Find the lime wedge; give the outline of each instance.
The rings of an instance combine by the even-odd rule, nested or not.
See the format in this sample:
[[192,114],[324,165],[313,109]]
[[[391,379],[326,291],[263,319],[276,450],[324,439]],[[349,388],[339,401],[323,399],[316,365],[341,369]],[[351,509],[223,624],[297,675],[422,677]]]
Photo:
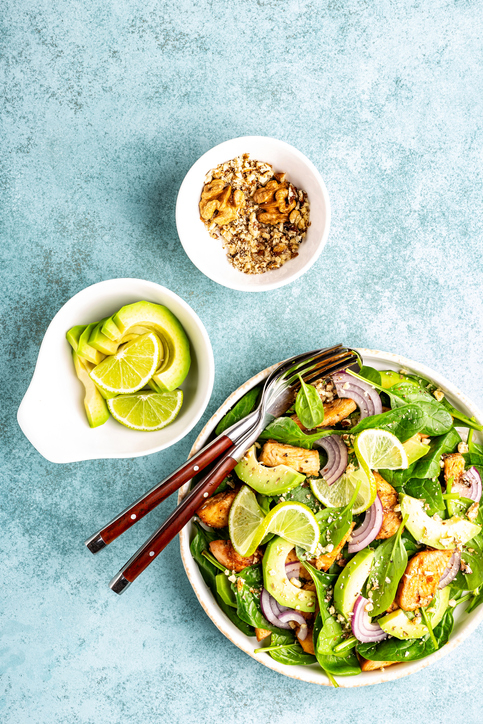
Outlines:
[[345,507],[350,501],[354,493],[356,487],[360,481],[360,488],[353,507],[353,514],[356,515],[368,509],[373,503],[377,495],[377,485],[374,477],[371,472],[368,473],[361,467],[353,471],[346,471],[333,485],[328,485],[323,478],[314,478],[309,481],[314,496],[327,507]]
[[228,525],[230,538],[234,548],[241,556],[248,557],[254,554],[263,537],[263,533],[261,530],[261,524],[265,516],[257,501],[256,496],[250,487],[244,485],[237,495],[230,509]]
[[370,470],[387,469],[393,470],[400,469],[406,469],[408,466],[408,458],[406,450],[395,435],[385,430],[377,429],[367,429],[358,434],[354,441],[354,450],[361,465],[365,470],[368,475]]
[[149,332],[121,346],[115,355],[107,357],[90,372],[90,376],[97,385],[108,392],[119,394],[127,394],[136,392],[146,385],[157,369],[161,355],[162,345],[156,334]]
[[107,400],[109,410],[114,418],[123,425],[131,429],[141,431],[153,431],[161,429],[170,424],[177,416],[181,408],[183,400],[183,393],[179,389],[174,391],[161,393],[145,392],[134,394],[124,395]]

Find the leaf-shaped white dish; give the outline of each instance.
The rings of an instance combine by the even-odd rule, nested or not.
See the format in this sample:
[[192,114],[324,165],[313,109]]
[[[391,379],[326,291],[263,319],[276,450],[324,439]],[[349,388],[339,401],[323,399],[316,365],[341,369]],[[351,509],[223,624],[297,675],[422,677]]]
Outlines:
[[[32,380],[18,410],[17,418],[22,431],[37,450],[50,462],[63,463],[102,458],[130,458],[150,454],[169,447],[185,436],[196,424],[205,410],[211,395],[214,378],[214,362],[211,344],[203,323],[186,302],[169,290],[153,282],[129,278],[104,281],[84,289],[69,300],[54,317],[47,330],[42,342]],[[192,361],[189,373],[183,384],[184,400],[180,413],[172,424],[161,430],[153,432],[137,432],[124,427],[111,418],[102,426],[92,429],[88,425],[83,404],[83,388],[75,374],[70,346],[65,337],[67,330],[75,325],[89,323],[111,315],[123,306],[141,300],[151,301],[167,306],[180,321],[190,340]]]

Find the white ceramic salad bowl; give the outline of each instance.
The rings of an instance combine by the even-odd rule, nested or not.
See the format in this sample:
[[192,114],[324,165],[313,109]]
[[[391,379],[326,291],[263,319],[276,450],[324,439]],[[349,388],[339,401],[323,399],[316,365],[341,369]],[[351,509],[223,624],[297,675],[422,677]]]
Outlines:
[[[221,632],[233,643],[262,664],[284,675],[311,683],[329,686],[330,683],[319,665],[305,666],[291,666],[280,664],[266,654],[255,654],[254,650],[260,646],[255,639],[247,637],[228,619],[216,603],[209,589],[204,582],[196,563],[192,557],[189,549],[193,525],[191,521],[180,533],[180,545],[183,564],[194,591],[204,610]],[[337,677],[339,687],[348,688],[378,684],[395,680],[416,672],[441,658],[456,648],[478,625],[483,619],[483,605],[467,615],[457,607],[455,615],[455,625],[449,641],[442,649],[423,659],[370,672],[363,672],[357,676]],[[447,398],[453,405],[470,417],[474,416],[479,423],[483,423],[483,414],[453,384],[436,372],[424,365],[394,354],[374,350],[358,349],[365,364],[380,369],[392,369],[397,371],[403,368],[431,379],[444,391]],[[217,424],[235,403],[250,389],[264,380],[274,367],[269,367],[249,380],[232,393],[208,422],[193,445],[190,455],[194,454],[205,445]],[[188,490],[188,484],[181,489],[179,496],[180,501]],[[467,431],[462,428],[457,429],[464,437]]]
[[[38,451],[50,462],[64,463],[103,458],[130,458],[150,454],[169,447],[185,436],[196,424],[205,410],[211,395],[214,378],[214,362],[211,344],[203,324],[194,311],[175,293],[153,282],[128,278],[103,281],[84,289],[69,300],[53,318],[43,339],[32,380],[19,408],[17,418],[22,431]],[[87,422],[82,401],[83,389],[74,372],[71,349],[65,337],[67,330],[75,325],[88,323],[113,314],[124,305],[142,300],[165,305],[179,319],[189,338],[192,358],[190,370],[182,386],[184,396],[183,405],[177,418],[168,426],[155,432],[139,432],[128,429],[111,418],[102,426],[91,429]]]
[[[179,238],[188,256],[201,272],[217,283],[239,291],[258,292],[269,291],[293,282],[303,274],[315,263],[327,241],[330,224],[330,205],[326,187],[318,171],[310,160],[293,146],[273,138],[258,136],[248,136],[230,140],[216,146],[202,156],[190,169],[179,190],[176,208],[176,221]],[[221,242],[211,237],[200,219],[198,206],[206,173],[220,163],[230,160],[244,153],[249,153],[251,158],[270,163],[276,172],[286,172],[290,181],[299,188],[307,192],[310,204],[310,226],[300,247],[298,256],[277,269],[258,275],[245,274],[229,264]]]

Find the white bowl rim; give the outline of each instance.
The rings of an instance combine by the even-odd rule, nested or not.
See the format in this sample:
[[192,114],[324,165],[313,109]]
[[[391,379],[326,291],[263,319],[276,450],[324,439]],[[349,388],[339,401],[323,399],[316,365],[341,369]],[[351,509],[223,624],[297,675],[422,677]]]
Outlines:
[[318,259],[327,242],[331,221],[331,212],[330,201],[326,185],[320,173],[313,163],[299,150],[287,142],[268,136],[240,136],[220,143],[205,152],[191,167],[184,178],[178,193],[176,207],[176,224],[180,241],[187,255],[195,266],[199,269],[188,247],[184,244],[182,236],[179,232],[181,218],[183,214],[183,195],[190,180],[200,169],[209,168],[209,162],[205,159],[215,151],[222,150],[224,146],[237,142],[251,143],[266,140],[276,143],[297,157],[310,168],[320,186],[326,210],[326,222],[322,236],[315,252],[300,269],[284,280],[272,282],[268,281],[255,287],[247,287],[242,283],[238,284],[234,282],[228,283],[221,278],[201,270],[200,271],[213,281],[225,287],[244,292],[265,292],[279,288],[295,281],[308,271]]
[[[130,459],[152,454],[168,448],[180,441],[193,429],[203,415],[210,400],[214,383],[215,367],[212,345],[205,327],[202,321],[190,305],[174,292],[166,287],[155,282],[134,277],[123,277],[100,281],[81,290],[69,299],[56,313],[50,322],[44,335],[38,353],[33,374],[17,411],[17,422],[28,440],[43,457],[52,463],[80,462],[93,459]],[[187,427],[170,441],[162,444],[153,446],[144,450],[130,453],[107,453],[102,455],[78,457],[74,460],[57,460],[52,457],[45,455],[31,439],[23,413],[23,402],[28,399],[29,392],[34,386],[36,375],[38,375],[43,348],[48,347],[50,335],[55,334],[55,321],[60,314],[67,309],[74,307],[86,297],[90,297],[98,291],[117,285],[122,286],[123,290],[127,287],[133,287],[137,284],[141,284],[155,292],[161,292],[164,296],[176,301],[194,321],[202,338],[207,356],[205,360],[208,370],[208,383],[198,410]]]
[[[285,676],[309,683],[327,686],[332,686],[322,671],[310,666],[291,666],[280,664],[270,657],[254,654],[251,639],[240,632],[239,641],[235,641],[226,629],[229,623],[214,600],[210,591],[202,579],[199,586],[195,580],[196,564],[190,553],[190,532],[192,524],[191,521],[180,533],[180,548],[183,564],[190,583],[203,609],[218,629],[235,645],[261,664]],[[444,647],[426,658],[388,668],[350,677],[337,677],[339,688],[352,688],[374,685],[396,680],[417,672],[451,652],[469,636],[483,620],[483,605],[472,614],[472,620],[462,623],[462,629],[456,636],[452,637]],[[443,391],[447,392],[469,409],[479,423],[483,425],[483,413],[447,379],[427,366],[396,354],[362,348],[357,348],[363,358],[373,358],[397,368],[409,369],[435,381]],[[254,376],[243,384],[228,397],[206,424],[195,441],[188,457],[190,457],[203,447],[212,431],[230,408],[250,389],[264,380],[276,365],[272,365]],[[179,503],[189,490],[189,483],[179,490],[178,499]]]

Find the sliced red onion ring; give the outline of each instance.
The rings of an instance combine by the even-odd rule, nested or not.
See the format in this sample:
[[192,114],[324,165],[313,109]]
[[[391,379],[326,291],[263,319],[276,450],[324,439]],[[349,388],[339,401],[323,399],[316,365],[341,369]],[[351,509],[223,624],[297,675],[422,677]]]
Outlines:
[[339,435],[331,435],[322,438],[314,443],[326,451],[328,458],[326,466],[320,471],[327,484],[331,485],[339,479],[346,469],[348,462],[348,451],[347,447],[341,439]]
[[306,622],[303,616],[300,612],[294,610],[290,610],[282,613],[278,618],[279,622],[288,624],[289,620],[299,624],[300,628],[297,635],[300,640],[303,640],[307,637],[308,629]]
[[470,467],[464,474],[460,480],[454,483],[451,488],[451,492],[455,492],[476,502],[479,502],[482,496],[482,483],[480,475],[478,471],[475,467]]
[[442,589],[448,585],[454,580],[458,573],[460,568],[461,560],[461,551],[455,549],[447,567],[444,572],[438,584],[438,589]]
[[382,503],[378,495],[374,502],[366,512],[364,519],[360,526],[352,532],[350,541],[348,547],[349,554],[355,553],[363,549],[376,538],[382,526],[384,514]]
[[301,563],[297,560],[286,564],[286,569],[285,567],[287,577],[289,580],[294,577],[299,578],[300,576],[300,571]]
[[285,612],[280,612],[278,605],[274,598],[273,598],[264,587],[261,592],[260,601],[261,609],[264,616],[270,624],[279,628],[286,629],[291,629],[290,625],[286,622],[280,622],[279,616]]
[[352,376],[348,373],[343,371],[334,374],[332,378],[335,384],[339,398],[350,398],[356,403],[360,411],[360,419],[382,413],[382,403],[379,395],[375,389],[369,383]]
[[351,621],[351,625],[354,636],[360,641],[366,643],[378,642],[386,638],[388,635],[376,622],[372,623],[370,617],[365,609],[369,600],[359,595],[354,605]]

